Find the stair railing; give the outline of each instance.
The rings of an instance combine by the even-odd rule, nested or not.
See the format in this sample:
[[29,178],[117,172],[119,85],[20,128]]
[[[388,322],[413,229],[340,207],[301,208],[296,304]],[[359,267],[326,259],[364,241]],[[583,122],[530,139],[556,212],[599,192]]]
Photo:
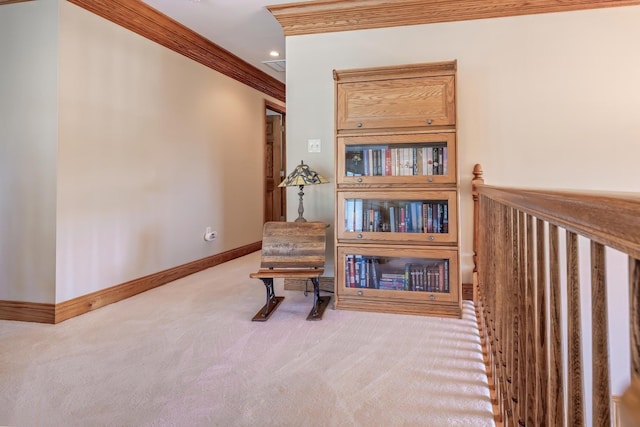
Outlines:
[[[476,164],[473,172],[474,226],[474,294],[496,416],[504,426],[587,426],[586,407],[591,406],[590,426],[606,426],[616,424],[625,417],[629,426],[640,425],[640,195],[633,193],[572,192],[506,188],[485,185],[481,166]],[[621,415],[612,416],[607,299],[606,246],[628,255],[629,271],[630,385],[622,397]],[[590,241],[590,283],[580,283],[580,266],[579,235]],[[591,367],[583,366],[583,339],[592,341]],[[580,318],[591,312],[591,335],[584,334]],[[585,402],[585,369],[590,370],[591,381],[589,406]],[[591,292],[591,303],[587,308],[581,305],[580,292]],[[565,248],[560,247],[560,233],[565,233]],[[566,302],[562,297],[562,285],[566,286]],[[561,271],[566,271],[566,278],[561,278]]]

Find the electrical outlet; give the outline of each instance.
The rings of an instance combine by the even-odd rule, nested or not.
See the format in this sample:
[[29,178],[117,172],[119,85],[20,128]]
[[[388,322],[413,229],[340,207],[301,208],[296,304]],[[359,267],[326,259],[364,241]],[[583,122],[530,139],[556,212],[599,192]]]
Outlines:
[[309,139],[308,142],[308,152],[311,153],[317,153],[321,152],[321,140],[319,139]]
[[217,232],[215,231],[211,231],[211,227],[207,227],[205,231],[204,238],[205,241],[211,241],[215,240],[217,236]]

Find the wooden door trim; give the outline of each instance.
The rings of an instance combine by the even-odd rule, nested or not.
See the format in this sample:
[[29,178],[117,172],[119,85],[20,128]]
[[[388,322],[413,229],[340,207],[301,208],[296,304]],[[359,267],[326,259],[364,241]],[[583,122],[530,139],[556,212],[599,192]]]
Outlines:
[[286,114],[286,106],[281,105],[268,100],[265,100],[265,110],[268,109],[272,110],[281,114]]
[[[286,127],[285,124],[286,110],[286,106],[264,99],[264,108],[265,114],[263,120],[263,129],[265,129],[263,140],[262,153],[263,153],[262,158],[266,159],[267,146],[268,144],[266,131],[267,119],[266,110],[268,109],[281,114],[282,120],[281,125]],[[267,194],[267,189],[266,180],[262,179],[262,185],[263,189],[262,194],[263,204],[262,202],[263,212],[263,222],[273,219],[267,217],[266,204],[265,202]],[[283,154],[281,168],[286,171],[286,135],[283,133],[281,142]],[[286,219],[286,197],[284,196],[283,211],[281,213]],[[263,176],[266,176],[266,162],[263,161]]]

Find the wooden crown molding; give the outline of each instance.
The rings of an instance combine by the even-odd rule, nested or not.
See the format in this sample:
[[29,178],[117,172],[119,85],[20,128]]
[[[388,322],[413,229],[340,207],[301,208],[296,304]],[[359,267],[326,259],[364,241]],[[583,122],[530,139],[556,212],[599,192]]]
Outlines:
[[233,54],[208,40],[139,0],[66,0],[91,12],[174,51],[281,101],[285,102],[285,84],[257,69]]
[[401,26],[525,15],[621,6],[640,5],[640,0],[536,0],[515,2],[511,0],[317,0],[313,1],[266,6],[282,27],[286,36]]
[[32,0],[0,0],[0,6],[15,3],[30,1],[34,1]]

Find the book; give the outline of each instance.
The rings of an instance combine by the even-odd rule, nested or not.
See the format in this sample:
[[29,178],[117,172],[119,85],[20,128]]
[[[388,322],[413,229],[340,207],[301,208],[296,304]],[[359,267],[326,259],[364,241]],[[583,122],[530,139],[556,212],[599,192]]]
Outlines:
[[404,290],[409,290],[410,288],[410,279],[411,269],[411,265],[412,264],[408,263],[406,265],[405,263],[405,268],[404,275],[405,273],[404,282]]
[[421,149],[423,161],[422,168],[422,175],[428,175],[428,162],[427,151],[427,147],[422,147]]
[[354,214],[354,231],[356,232],[360,232],[364,231],[363,228],[363,200],[361,199],[355,199]]
[[417,153],[418,151],[416,147],[412,147],[414,148],[411,148],[411,161],[412,159],[411,166],[411,171],[410,175],[419,175],[417,167]]
[[407,232],[411,232],[412,230],[412,223],[411,204],[409,203],[405,203],[405,208],[404,206],[405,212],[405,227],[404,231]]
[[350,150],[346,151],[345,156],[345,172],[346,176],[361,176],[364,174],[363,149],[357,149],[355,150]]
[[366,288],[367,286],[367,282],[366,284],[367,278],[367,259],[363,257],[361,257],[359,262],[360,268],[359,282],[360,288]]
[[378,277],[377,268],[378,262],[377,258],[371,258],[370,261],[370,286],[368,287],[376,289],[379,288]]
[[396,208],[392,206],[390,207],[389,208],[389,213],[390,231],[393,232],[397,232],[396,215]]
[[439,164],[438,149],[437,147],[433,147],[432,151],[433,161],[433,175],[439,175]]
[[427,175],[432,175],[434,174],[433,165],[433,150],[430,146],[426,148],[427,152]]
[[448,173],[448,149],[449,148],[445,147],[443,149],[443,175],[447,175]]
[[378,289],[395,290],[404,290],[404,284],[405,280],[404,278],[404,274],[388,273],[382,273],[380,276],[379,285]]
[[442,231],[443,233],[447,233],[449,232],[448,215],[448,204],[446,203],[444,204],[443,205],[443,222]]
[[392,170],[392,150],[387,148],[384,149],[385,157],[385,169],[384,174],[385,176],[389,176],[393,175]]
[[449,279],[449,261],[450,260],[447,259],[443,260],[444,268],[444,292],[450,292]]
[[355,199],[345,199],[345,219],[344,230],[348,232],[354,232],[355,230],[354,225],[355,227]]
[[367,218],[368,226],[367,230],[371,232],[375,232],[375,212],[373,208],[369,208]]
[[346,275],[347,279],[347,287],[353,288],[356,287],[356,279],[355,272],[356,274],[355,261],[355,256],[353,255],[347,255],[347,263],[346,261],[347,267]]
[[404,171],[403,175],[408,176],[414,175],[413,174],[413,149],[409,147],[405,148],[404,149],[404,160],[403,167]]

